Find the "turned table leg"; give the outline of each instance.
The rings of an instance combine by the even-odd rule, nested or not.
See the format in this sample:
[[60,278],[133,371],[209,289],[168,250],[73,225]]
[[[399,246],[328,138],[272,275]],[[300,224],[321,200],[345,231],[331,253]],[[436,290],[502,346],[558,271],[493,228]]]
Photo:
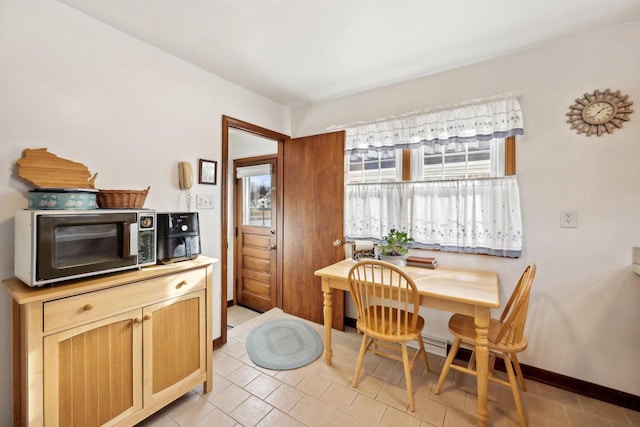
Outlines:
[[487,394],[489,363],[488,332],[489,324],[489,318],[490,314],[488,308],[476,307],[474,321],[476,329],[476,350],[475,354],[476,358],[477,378],[477,404],[476,413],[478,426],[482,427],[486,426],[489,418],[489,412],[487,402]]
[[324,311],[323,309],[325,338],[324,341],[324,352],[326,364],[331,365],[332,356],[331,341],[332,319],[332,290],[329,284],[329,278],[322,278],[322,289],[324,297]]

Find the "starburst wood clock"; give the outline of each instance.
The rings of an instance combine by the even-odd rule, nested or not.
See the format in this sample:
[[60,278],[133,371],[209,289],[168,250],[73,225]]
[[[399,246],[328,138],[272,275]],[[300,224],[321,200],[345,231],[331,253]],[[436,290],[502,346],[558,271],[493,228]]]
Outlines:
[[572,129],[587,136],[595,135],[599,136],[611,133],[616,129],[622,127],[623,123],[629,120],[629,116],[633,111],[630,107],[633,103],[628,100],[628,95],[623,95],[618,91],[612,92],[609,88],[603,92],[596,90],[592,93],[585,93],[582,98],[577,98],[574,104],[569,107],[569,111],[566,115],[570,118],[566,122],[570,124]]

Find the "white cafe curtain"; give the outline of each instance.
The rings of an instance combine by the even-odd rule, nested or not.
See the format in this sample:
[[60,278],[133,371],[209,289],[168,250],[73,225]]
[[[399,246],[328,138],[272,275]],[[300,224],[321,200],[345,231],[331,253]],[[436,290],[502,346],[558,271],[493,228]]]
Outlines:
[[516,175],[507,177],[463,180],[420,182],[408,182],[385,184],[352,184],[346,186],[345,199],[345,234],[347,240],[369,239],[378,241],[393,228],[406,231],[415,239],[415,247],[420,248],[511,257],[520,257],[522,248],[522,229],[519,194]]

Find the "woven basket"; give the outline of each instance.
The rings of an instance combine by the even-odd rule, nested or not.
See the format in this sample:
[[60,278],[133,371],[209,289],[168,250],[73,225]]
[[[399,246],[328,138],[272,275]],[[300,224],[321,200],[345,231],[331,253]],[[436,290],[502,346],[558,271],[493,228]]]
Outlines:
[[150,186],[145,190],[99,190],[97,197],[97,203],[100,208],[142,208],[150,188]]

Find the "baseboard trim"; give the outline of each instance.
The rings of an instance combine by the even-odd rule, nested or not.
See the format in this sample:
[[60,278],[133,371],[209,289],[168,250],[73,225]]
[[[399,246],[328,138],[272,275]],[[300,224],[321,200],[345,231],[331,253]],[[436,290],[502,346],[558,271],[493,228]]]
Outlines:
[[[635,395],[567,376],[520,363],[525,378],[588,397],[592,398],[637,411],[640,411],[640,396]],[[468,361],[471,355],[470,349],[460,348],[456,356],[458,360]],[[356,328],[356,320],[345,316],[345,326]],[[495,367],[499,370],[505,372],[505,367],[502,359],[497,359]],[[450,351],[451,345],[447,345],[447,351]]]
[[344,323],[346,327],[356,328],[357,324],[357,323],[356,319],[345,317]]
[[[520,363],[525,378],[588,397],[592,398],[637,411],[640,411],[640,397],[635,395],[571,377]],[[468,361],[471,355],[471,349],[460,348],[456,356],[458,360]],[[495,368],[501,371],[505,372],[504,360],[496,358]],[[449,344],[448,351],[452,347]]]
[[216,350],[222,347],[224,343],[222,341],[222,337],[221,337],[214,339],[212,344],[213,346],[213,350]]

